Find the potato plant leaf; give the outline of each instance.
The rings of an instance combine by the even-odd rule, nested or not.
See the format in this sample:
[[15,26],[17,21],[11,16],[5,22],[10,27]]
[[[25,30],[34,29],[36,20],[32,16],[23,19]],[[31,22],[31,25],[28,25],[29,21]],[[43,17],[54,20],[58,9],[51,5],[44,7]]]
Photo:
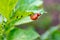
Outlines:
[[[25,29],[21,29],[17,28],[13,30],[12,30],[9,35],[7,39],[10,40],[33,40],[39,37],[40,37],[39,34],[34,31],[35,30],[31,28]],[[12,36],[11,37],[11,35],[12,35]]]

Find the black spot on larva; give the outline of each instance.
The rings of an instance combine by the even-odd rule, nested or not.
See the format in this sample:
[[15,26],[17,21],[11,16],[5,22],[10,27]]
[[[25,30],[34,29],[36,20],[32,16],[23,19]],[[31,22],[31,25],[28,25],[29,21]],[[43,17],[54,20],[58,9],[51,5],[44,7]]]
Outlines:
[[18,16],[15,17],[18,18]]
[[20,16],[23,17],[23,15]]
[[5,28],[5,25],[4,26]]

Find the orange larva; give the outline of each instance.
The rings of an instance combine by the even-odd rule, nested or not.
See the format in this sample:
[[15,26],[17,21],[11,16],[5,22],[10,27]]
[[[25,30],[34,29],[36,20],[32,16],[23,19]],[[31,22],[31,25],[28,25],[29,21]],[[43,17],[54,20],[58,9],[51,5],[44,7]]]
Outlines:
[[29,17],[33,20],[37,20],[38,18],[41,14],[37,13],[32,15]]

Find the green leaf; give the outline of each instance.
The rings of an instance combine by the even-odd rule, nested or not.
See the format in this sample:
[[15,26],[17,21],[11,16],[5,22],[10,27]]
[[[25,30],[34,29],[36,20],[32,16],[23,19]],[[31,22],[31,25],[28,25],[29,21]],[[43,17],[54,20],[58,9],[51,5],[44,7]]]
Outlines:
[[17,28],[13,30],[12,30],[9,35],[7,39],[10,40],[33,40],[39,37],[40,37],[38,33],[36,33],[34,29],[30,28],[26,29],[21,29]]
[[25,0],[21,1],[23,0],[18,0],[18,2],[16,6],[16,9],[20,9],[20,11],[31,10],[37,10],[39,8],[37,7],[43,5],[43,1],[41,0],[31,0],[27,1],[29,0]]
[[9,17],[11,14],[11,12],[14,8],[18,0],[0,0],[0,14],[1,14],[7,18],[9,18]]
[[[22,25],[23,23],[27,23],[27,22],[22,22],[26,20],[26,21],[29,20],[32,21],[30,20],[30,16],[29,15],[33,14],[32,12],[25,12],[25,11],[23,11],[22,12],[18,10],[18,11],[16,11],[14,15],[13,14],[10,20],[8,20],[7,24],[13,24],[14,25],[14,24],[18,24],[18,21],[19,23],[21,22]],[[25,17],[28,17],[29,19],[27,19],[27,20],[25,19]],[[21,20],[21,21],[20,21]],[[20,22],[19,21],[20,21]]]

